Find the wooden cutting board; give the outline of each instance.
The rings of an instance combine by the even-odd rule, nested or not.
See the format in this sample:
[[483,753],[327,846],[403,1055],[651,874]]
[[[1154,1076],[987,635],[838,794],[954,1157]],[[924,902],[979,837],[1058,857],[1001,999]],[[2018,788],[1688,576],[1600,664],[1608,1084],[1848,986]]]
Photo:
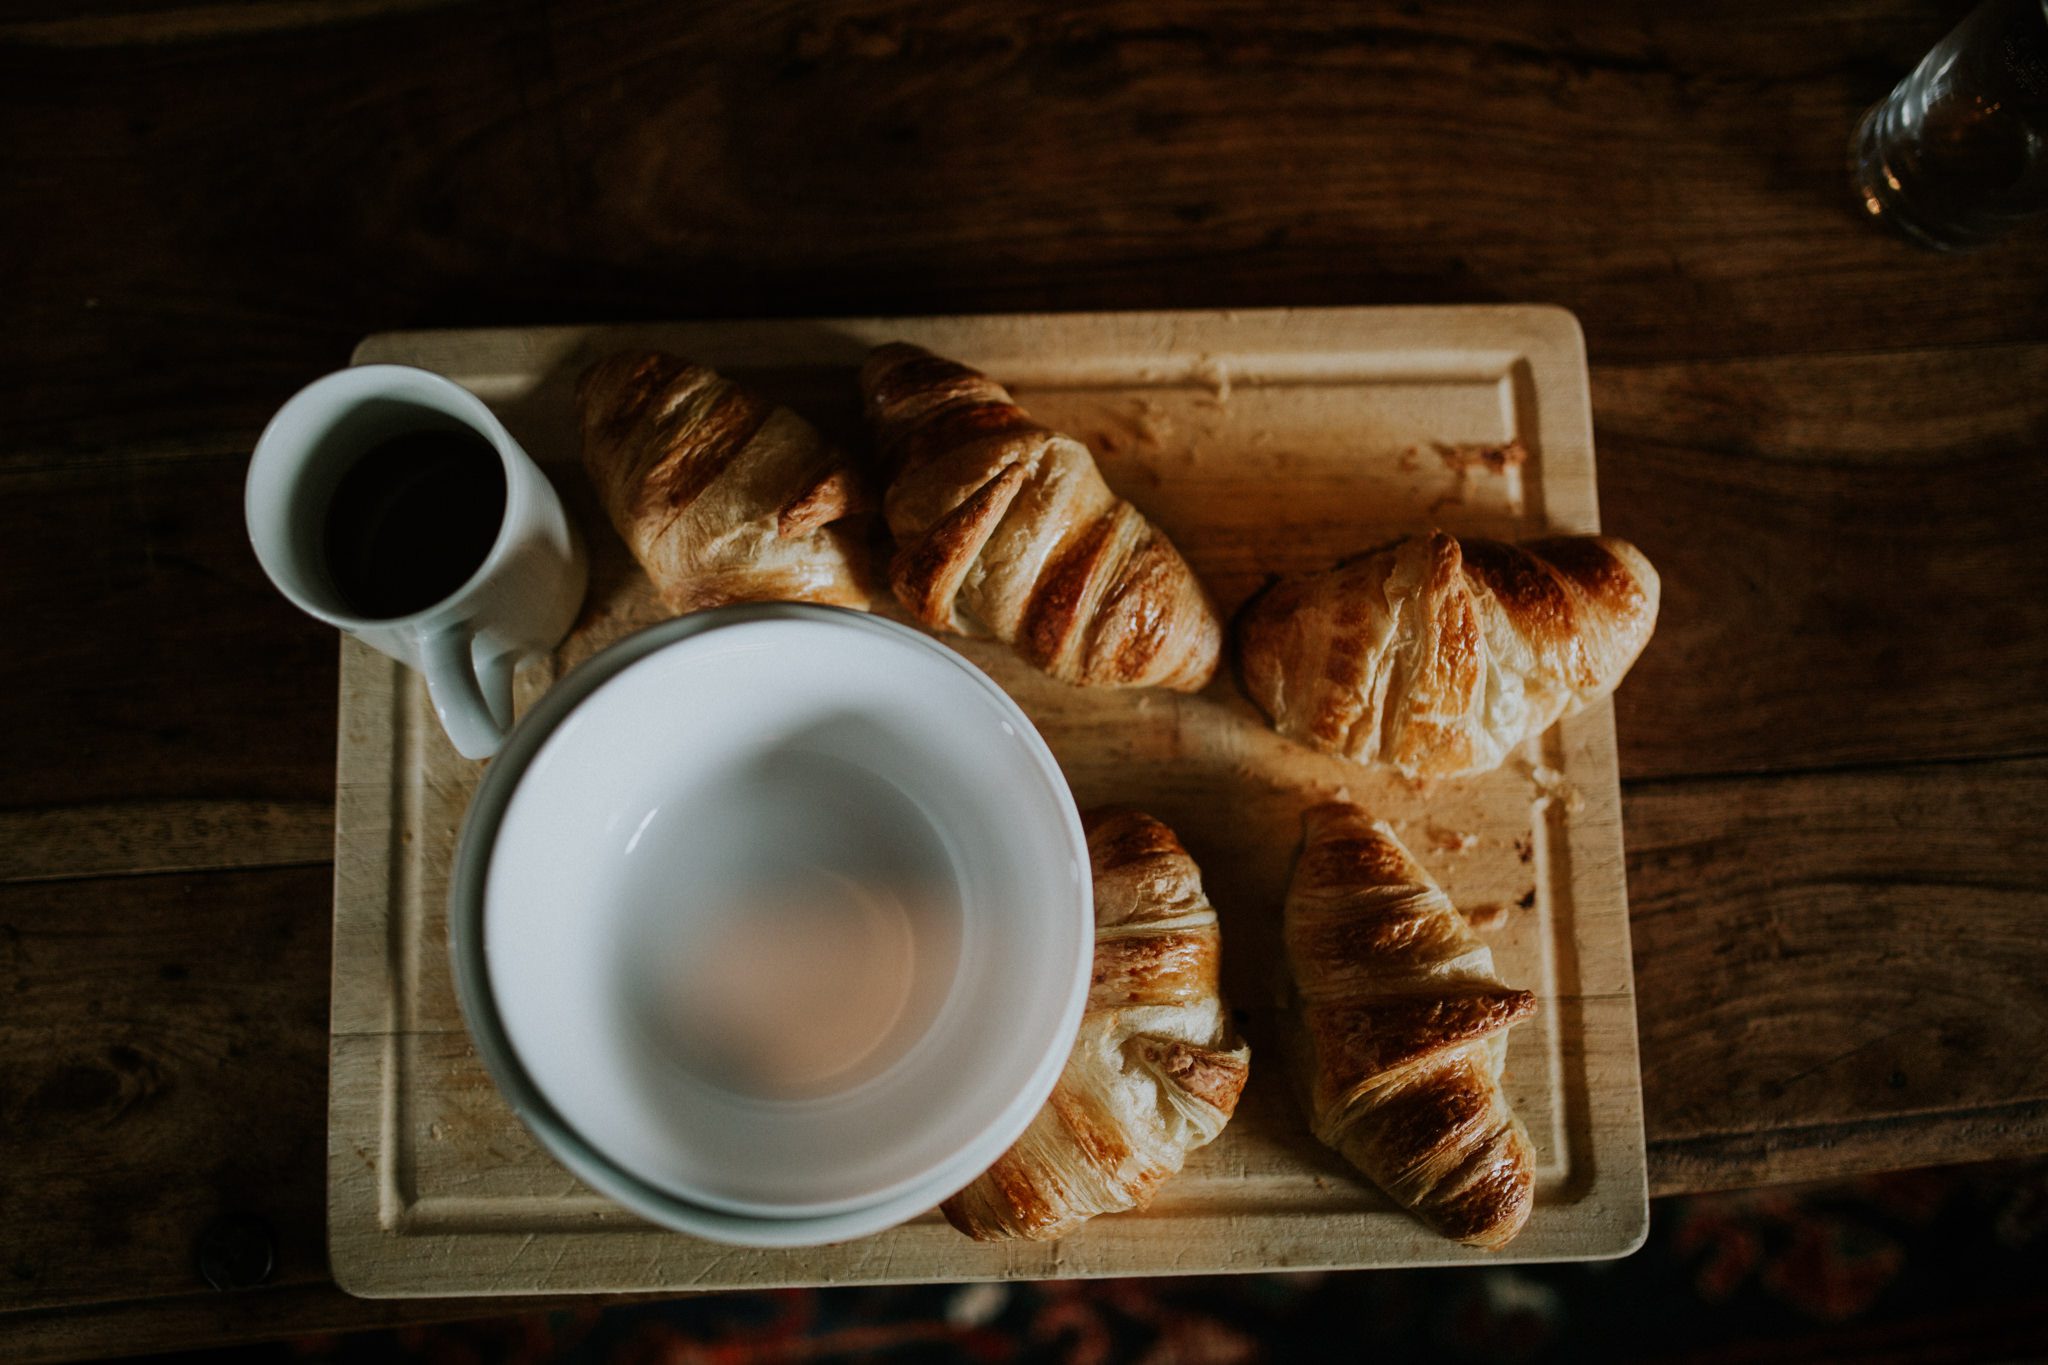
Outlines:
[[[895,1230],[833,1247],[786,1251],[736,1250],[654,1228],[584,1188],[537,1146],[498,1095],[468,1041],[452,988],[446,940],[446,882],[459,824],[481,767],[458,758],[437,726],[418,677],[347,639],[341,669],[329,1174],[330,1255],[336,1281],[360,1296],[524,1294],[1386,1266],[1617,1257],[1638,1247],[1647,1229],[1644,1147],[1613,723],[1607,703],[1556,726],[1490,776],[1416,786],[1280,740],[1238,691],[1228,667],[1202,695],[1077,690],[1046,679],[993,645],[955,642],[1028,710],[1060,761],[1081,805],[1132,802],[1170,823],[1199,862],[1223,923],[1225,991],[1253,1048],[1252,1075],[1235,1120],[1144,1213],[1102,1217],[1056,1244],[976,1245],[933,1212]],[[652,344],[693,357],[771,393],[861,451],[855,371],[871,345],[906,338],[991,372],[1038,418],[1087,441],[1111,484],[1169,532],[1228,614],[1274,573],[1316,567],[1422,526],[1510,537],[1599,530],[1583,340],[1571,314],[1545,307],[1462,307],[744,322],[384,334],[364,341],[355,361],[413,363],[451,376],[485,399],[561,488],[592,544],[592,597],[574,636],[519,679],[524,705],[580,658],[659,615],[644,581],[599,513],[577,467],[572,385],[585,365],[616,348]],[[1538,1154],[1538,1203],[1523,1234],[1492,1255],[1444,1242],[1406,1217],[1309,1135],[1279,1064],[1280,904],[1306,805],[1343,794],[1387,818],[1485,931],[1505,979],[1539,993],[1541,1014],[1513,1032],[1505,1080]]]

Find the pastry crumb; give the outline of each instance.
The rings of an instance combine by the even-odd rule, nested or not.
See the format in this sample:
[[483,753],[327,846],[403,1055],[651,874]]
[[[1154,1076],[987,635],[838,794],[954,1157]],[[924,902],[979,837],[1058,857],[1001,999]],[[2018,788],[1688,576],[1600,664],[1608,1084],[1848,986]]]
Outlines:
[[1566,812],[1574,814],[1584,809],[1584,798],[1576,786],[1559,771],[1546,765],[1537,765],[1530,770],[1529,775],[1536,786],[1543,795],[1563,807]]
[[1509,914],[1508,907],[1497,902],[1490,902],[1463,911],[1464,916],[1473,929],[1481,931],[1495,930],[1505,925]]
[[1205,353],[1198,358],[1192,369],[1193,376],[1209,388],[1219,405],[1227,405],[1230,400],[1232,381],[1228,366],[1223,361]]
[[1533,908],[1536,900],[1536,889],[1531,887],[1515,900],[1517,908],[1525,910]]
[[1498,475],[1526,464],[1529,454],[1519,437],[1500,444],[1480,443],[1432,443],[1434,450],[1447,468],[1460,473],[1475,468],[1484,468]]
[[1533,860],[1533,831],[1518,837],[1515,841],[1514,846],[1519,862],[1526,864]]
[[1425,832],[1431,849],[1444,853],[1464,853],[1475,847],[1480,840],[1476,834],[1448,829],[1431,823],[1427,826]]
[[1151,399],[1139,399],[1138,404],[1138,414],[1132,423],[1140,442],[1157,449],[1171,439],[1174,431],[1173,417],[1160,405]]

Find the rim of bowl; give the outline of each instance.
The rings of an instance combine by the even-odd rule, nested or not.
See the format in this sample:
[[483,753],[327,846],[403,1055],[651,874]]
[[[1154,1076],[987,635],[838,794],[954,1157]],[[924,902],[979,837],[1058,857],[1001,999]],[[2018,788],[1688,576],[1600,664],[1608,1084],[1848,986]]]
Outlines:
[[[1036,726],[1007,693],[967,658],[907,626],[864,612],[808,603],[766,603],[719,607],[662,622],[619,640],[573,669],[536,702],[486,769],[463,820],[449,886],[449,947],[459,1006],[488,1073],[522,1122],[578,1178],[629,1209],[673,1229],[736,1245],[794,1247],[844,1240],[887,1229],[937,1204],[973,1180],[1015,1142],[1046,1102],[1066,1062],[1084,1008],[1093,956],[1092,881],[1086,839],[1070,789]],[[1049,777],[1075,858],[1084,875],[1078,909],[1083,922],[1059,1027],[1023,1089],[977,1136],[936,1167],[867,1196],[833,1202],[820,1211],[761,1214],[733,1212],[692,1200],[643,1179],[606,1155],[545,1098],[510,1044],[491,989],[481,938],[487,876],[499,826],[527,768],[570,713],[603,685],[648,657],[708,631],[750,622],[794,620],[847,629],[864,629],[930,653],[955,666],[1019,728],[1033,759]]]

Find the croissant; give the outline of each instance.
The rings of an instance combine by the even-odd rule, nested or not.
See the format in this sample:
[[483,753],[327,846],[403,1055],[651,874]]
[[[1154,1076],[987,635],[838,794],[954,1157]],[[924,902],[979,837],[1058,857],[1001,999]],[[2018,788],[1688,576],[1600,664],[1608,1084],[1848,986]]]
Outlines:
[[704,367],[658,352],[626,352],[599,362],[584,373],[578,385],[585,467],[611,520],[671,610],[680,613],[737,601],[802,600],[865,609],[869,599],[860,565],[863,493],[851,464],[802,418]]
[[1314,1134],[1432,1228],[1455,1240],[1495,1250],[1516,1235],[1528,1217],[1534,1191],[1529,1141],[1499,1085],[1509,1028],[1536,1012],[1532,993],[1507,987],[1495,972],[1490,951],[1469,928],[1448,897],[1388,828],[1355,807],[1333,803],[1307,812],[1306,839],[1285,902],[1283,933],[1297,995],[1306,1097]]
[[1161,1184],[1180,1170],[1187,1153],[1215,1139],[1231,1117],[1248,1074],[1249,1048],[1232,1037],[1218,987],[1219,935],[1216,916],[1203,892],[1197,867],[1165,824],[1134,810],[1104,810],[1086,817],[1097,921],[1094,967],[1087,1005],[1073,1049],[1051,1096],[1019,1140],[989,1170],[941,1205],[953,1226],[977,1240],[1058,1238],[1095,1215],[1146,1207]]
[[1111,493],[1084,444],[1034,422],[998,384],[973,369],[899,342],[873,351],[861,374],[866,410],[886,467],[894,471],[884,510],[899,549],[890,571],[895,594],[918,620],[934,630],[1001,638],[1032,664],[1062,681],[1081,685],[1160,686],[1195,692],[1211,679],[1221,650],[1221,626],[1216,611],[1176,548],[1130,504]]
[[1634,546],[1608,537],[1561,537],[1514,545],[1435,532],[1398,541],[1326,571],[1283,578],[1252,602],[1238,624],[1238,658],[1245,689],[1283,735],[1361,762],[1390,764],[1411,778],[1482,772],[1498,766],[1519,743],[1611,692],[1644,648],[1655,625],[1660,587],[1657,572]]

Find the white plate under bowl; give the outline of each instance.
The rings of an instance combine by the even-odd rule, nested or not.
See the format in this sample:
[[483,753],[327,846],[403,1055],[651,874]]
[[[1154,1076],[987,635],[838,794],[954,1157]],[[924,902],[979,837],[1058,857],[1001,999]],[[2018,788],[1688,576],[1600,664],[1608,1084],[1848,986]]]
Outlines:
[[[1066,783],[1029,721],[985,675],[932,639],[862,613],[783,604],[702,613],[644,631],[570,673],[532,712],[487,772],[464,829],[451,896],[451,938],[466,1016],[492,1074],[538,1137],[586,1181],[654,1220],[705,1236],[757,1245],[797,1245],[863,1235],[918,1213],[972,1179],[1014,1141],[1050,1092],[1070,1046],[1087,988],[1092,920],[1085,843]],[[895,1036],[851,1083],[794,1091],[765,1090],[710,1062],[690,1008],[726,981],[704,975],[707,924],[730,923],[731,887],[824,866],[856,883],[902,889],[919,965]],[[781,977],[760,984],[771,1001]]]

